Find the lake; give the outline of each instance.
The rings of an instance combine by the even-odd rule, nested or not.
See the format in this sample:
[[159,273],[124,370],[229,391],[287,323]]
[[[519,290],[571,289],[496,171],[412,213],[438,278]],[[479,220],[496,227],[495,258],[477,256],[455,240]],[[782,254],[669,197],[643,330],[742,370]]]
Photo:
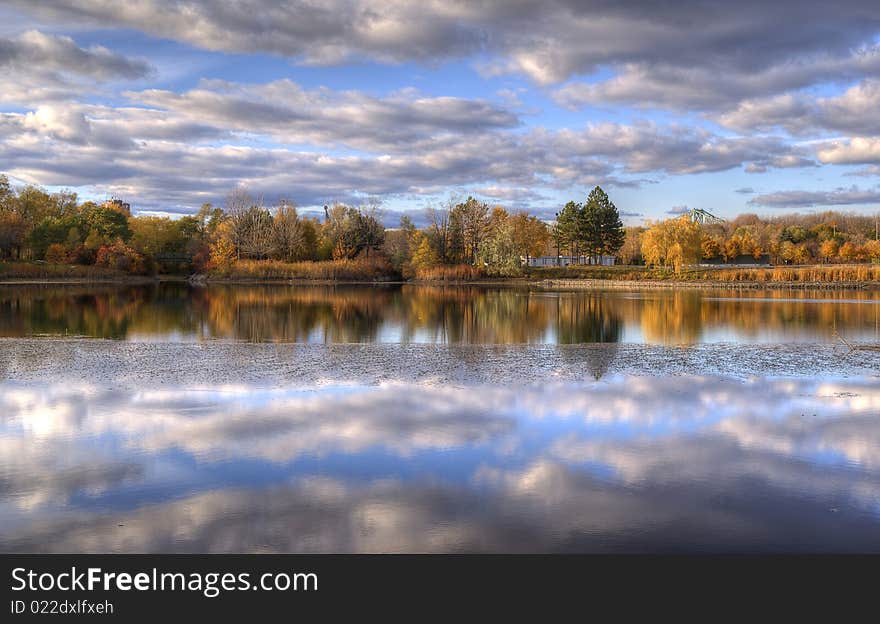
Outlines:
[[198,288],[181,283],[130,286],[58,285],[0,285],[0,337],[72,336],[137,341],[181,341],[232,340],[252,342],[329,343],[546,344],[610,343],[689,344],[713,342],[766,343],[827,341],[836,330],[851,339],[880,342],[880,291],[761,291],[739,290],[550,291],[531,288],[404,286],[215,286]]
[[164,283],[146,286],[0,285],[0,552],[880,552],[880,350],[848,350],[836,336],[861,344],[880,344],[880,292],[738,290],[553,291],[536,288],[399,286],[210,286]]

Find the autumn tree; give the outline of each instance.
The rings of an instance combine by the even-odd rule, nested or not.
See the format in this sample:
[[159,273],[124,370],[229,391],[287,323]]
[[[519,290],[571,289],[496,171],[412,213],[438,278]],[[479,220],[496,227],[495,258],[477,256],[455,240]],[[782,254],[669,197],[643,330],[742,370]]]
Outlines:
[[414,249],[410,263],[413,271],[429,268],[437,265],[441,262],[439,256],[427,237],[421,233],[416,235],[413,241]]
[[702,258],[709,260],[717,258],[721,255],[722,249],[722,242],[716,237],[709,234],[703,234],[701,238],[701,252]]
[[880,240],[869,240],[863,245],[862,252],[866,258],[872,262],[880,262]]
[[325,208],[325,222],[323,228],[323,235],[332,247],[333,258],[353,258],[362,253],[369,255],[372,250],[380,249],[384,241],[384,228],[374,213],[338,204],[330,208]]
[[161,252],[168,244],[171,220],[167,217],[145,216],[143,217],[129,218],[129,227],[132,232],[131,241],[133,247],[142,253],[153,255]]
[[129,216],[107,203],[100,205],[92,205],[83,211],[83,217],[88,231],[106,243],[110,243],[117,240],[128,241],[131,236],[131,230],[129,226]]
[[523,210],[510,217],[511,235],[518,255],[524,256],[527,263],[530,257],[543,255],[550,237],[550,232],[546,224],[535,216],[531,216]]
[[514,234],[513,221],[502,207],[496,207],[492,212],[486,234],[480,245],[478,252],[479,260],[489,266],[502,268],[508,271],[518,268],[521,264],[519,250]]
[[425,212],[429,223],[426,235],[440,262],[447,263],[451,261],[457,246],[455,239],[460,232],[453,222],[452,213],[454,206],[454,201],[450,198],[443,206],[429,206]]
[[203,241],[210,241],[214,236],[219,225],[229,217],[222,208],[215,207],[210,203],[203,203],[198,212],[194,215],[197,225],[198,234]]
[[21,215],[16,212],[7,212],[0,213],[0,258],[20,258],[22,254],[22,249],[26,241],[27,225]]
[[480,245],[488,233],[490,221],[488,204],[479,201],[469,196],[466,201],[455,206],[453,213],[455,220],[460,221],[463,249],[463,260],[470,264],[476,264],[477,256]]
[[701,230],[699,225],[695,223],[687,216],[657,222],[646,231],[642,239],[642,254],[647,264],[654,266],[673,267],[676,273],[680,273],[684,265],[696,263],[701,253]]
[[275,258],[290,262],[306,258],[307,252],[305,241],[305,232],[295,206],[292,202],[286,200],[281,202],[276,211],[272,226],[272,253]]
[[233,216],[231,220],[232,232],[232,240],[238,252],[239,257],[261,259],[269,258],[275,248],[274,225],[272,216],[268,211],[257,205],[253,205],[247,209]]
[[858,246],[850,241],[848,241],[839,246],[838,255],[841,260],[845,262],[855,262],[862,259],[864,252],[864,246]]
[[64,245],[58,243],[54,243],[49,245],[45,253],[45,261],[51,264],[64,264],[68,262],[69,258],[68,253]]
[[823,241],[819,246],[819,256],[827,263],[837,256],[839,247],[837,242],[834,238],[830,238]]
[[8,177],[4,174],[0,174],[0,215],[14,210],[15,194],[14,190],[11,185]]
[[414,243],[415,237],[418,231],[410,217],[407,215],[402,215],[400,219],[398,228],[386,230],[383,251],[389,260],[396,269],[401,270],[406,266],[410,259],[414,250]]
[[629,227],[625,229],[625,236],[624,243],[619,252],[621,263],[627,265],[633,265],[642,262],[641,240],[644,230],[642,227]]
[[273,228],[273,220],[271,214],[262,207],[262,199],[256,201],[245,187],[237,187],[228,193],[226,199],[226,211],[229,216],[229,236],[236,250],[237,258],[252,258],[261,259],[268,258],[272,252],[275,244]]
[[215,233],[215,240],[210,244],[209,261],[208,266],[210,270],[222,275],[228,275],[231,271],[238,256],[235,246],[232,239],[232,226],[231,221],[224,221],[217,226]]

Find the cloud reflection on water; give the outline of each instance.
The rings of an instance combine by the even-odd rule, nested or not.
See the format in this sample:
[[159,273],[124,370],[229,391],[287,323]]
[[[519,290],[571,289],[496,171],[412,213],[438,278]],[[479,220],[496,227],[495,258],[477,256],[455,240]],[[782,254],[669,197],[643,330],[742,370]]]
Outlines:
[[601,382],[532,384],[524,387],[396,384],[295,389],[228,387],[102,390],[87,386],[3,383],[0,395],[0,519],[0,550],[113,551],[431,551],[878,550],[880,546],[880,386],[870,379],[819,381],[804,379],[612,376]]

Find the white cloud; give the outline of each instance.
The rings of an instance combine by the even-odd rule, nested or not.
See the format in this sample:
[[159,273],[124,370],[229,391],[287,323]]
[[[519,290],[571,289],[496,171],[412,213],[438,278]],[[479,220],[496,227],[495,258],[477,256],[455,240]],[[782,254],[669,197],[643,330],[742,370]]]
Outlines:
[[[0,153],[9,174],[36,184],[90,186],[124,194],[135,205],[178,211],[192,210],[205,201],[218,201],[230,187],[242,182],[263,193],[292,195],[301,205],[319,205],[335,199],[344,200],[359,195],[432,195],[453,188],[481,188],[488,196],[521,201],[536,197],[544,189],[601,184],[637,185],[644,174],[682,174],[721,171],[748,165],[761,168],[803,166],[813,163],[775,137],[725,137],[698,129],[641,122],[632,125],[604,123],[577,129],[519,131],[515,114],[481,101],[456,98],[427,98],[411,91],[380,98],[356,92],[306,91],[288,80],[253,86],[214,82],[181,94],[154,90],[128,93],[139,107],[84,104],[45,104],[26,112],[0,115]],[[266,146],[266,142],[305,146],[300,149]],[[326,152],[340,146],[358,150],[353,153]]]
[[818,159],[824,163],[845,164],[863,164],[880,162],[880,137],[852,137],[854,138],[830,142],[821,146],[817,150]]
[[759,195],[750,200],[748,204],[778,208],[789,208],[821,206],[837,206],[871,204],[880,203],[880,189],[862,189],[857,186],[853,186],[849,188],[840,188],[830,191],[812,191],[794,190],[780,191]]
[[880,80],[869,79],[856,84],[839,95],[822,98],[817,98],[807,93],[792,93],[774,97],[741,101],[736,108],[717,116],[717,121],[728,127],[743,131],[770,131],[776,128],[783,128],[794,135],[803,135],[829,132],[862,135],[880,135],[880,122],[875,112],[880,103]]
[[[269,0],[247,0],[233,4],[219,4],[202,0],[146,0],[134,6],[103,0],[59,0],[37,3],[13,0],[14,5],[46,21],[135,28],[159,37],[170,38],[210,50],[271,52],[312,64],[332,64],[365,58],[394,62],[413,60],[428,62],[485,55],[486,72],[519,72],[542,84],[553,83],[606,66],[618,67],[624,77],[603,87],[606,97],[638,101],[635,85],[642,86],[641,95],[664,92],[651,86],[672,77],[693,95],[710,84],[714,89],[747,91],[788,89],[861,71],[876,60],[867,52],[851,52],[871,45],[880,25],[880,17],[873,2],[845,0],[832,6],[820,1],[737,4],[692,1],[660,5],[638,3],[588,3],[564,1],[472,2],[344,0],[318,4],[302,0],[280,4]],[[810,14],[810,19],[791,19],[794,14]]]
[[761,102],[757,106],[769,106],[776,113],[787,107],[790,112],[798,113],[798,103],[784,95],[772,98],[776,94],[829,82],[840,83],[880,73],[880,48],[871,47],[853,53],[840,56],[819,55],[804,61],[774,63],[769,59],[764,66],[736,67],[737,55],[733,54],[728,58],[717,58],[708,63],[695,58],[692,65],[669,65],[660,57],[656,63],[646,62],[623,65],[612,78],[595,83],[573,83],[557,89],[553,95],[560,105],[575,109],[590,105],[625,104],[640,107],[677,110],[726,111],[740,103],[747,108],[741,115],[765,112],[748,110],[756,104],[748,102],[750,98],[770,98],[769,103]]
[[93,88],[95,84],[112,80],[132,80],[146,77],[152,70],[146,62],[129,58],[112,52],[100,45],[82,49],[70,37],[46,34],[35,30],[30,30],[12,38],[0,38],[0,102],[29,103],[56,100],[77,96]]
[[205,81],[200,88],[180,94],[168,91],[152,90],[125,94],[134,102],[162,111],[167,116],[190,123],[210,124],[226,130],[268,135],[279,141],[291,144],[343,145],[377,151],[410,147],[414,142],[442,134],[465,135],[487,130],[516,127],[519,123],[518,117],[509,111],[484,101],[452,97],[425,97],[412,90],[380,98],[353,91],[333,91],[326,88],[308,91],[288,79],[260,85],[246,85],[217,81]]

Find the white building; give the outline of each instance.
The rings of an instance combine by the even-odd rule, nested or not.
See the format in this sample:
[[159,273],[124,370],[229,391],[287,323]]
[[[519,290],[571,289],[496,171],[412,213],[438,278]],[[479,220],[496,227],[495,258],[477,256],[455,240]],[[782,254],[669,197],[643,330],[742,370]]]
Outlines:
[[596,258],[587,256],[539,256],[521,257],[521,264],[534,267],[551,266],[589,265],[614,266],[616,256],[610,255],[604,255]]

